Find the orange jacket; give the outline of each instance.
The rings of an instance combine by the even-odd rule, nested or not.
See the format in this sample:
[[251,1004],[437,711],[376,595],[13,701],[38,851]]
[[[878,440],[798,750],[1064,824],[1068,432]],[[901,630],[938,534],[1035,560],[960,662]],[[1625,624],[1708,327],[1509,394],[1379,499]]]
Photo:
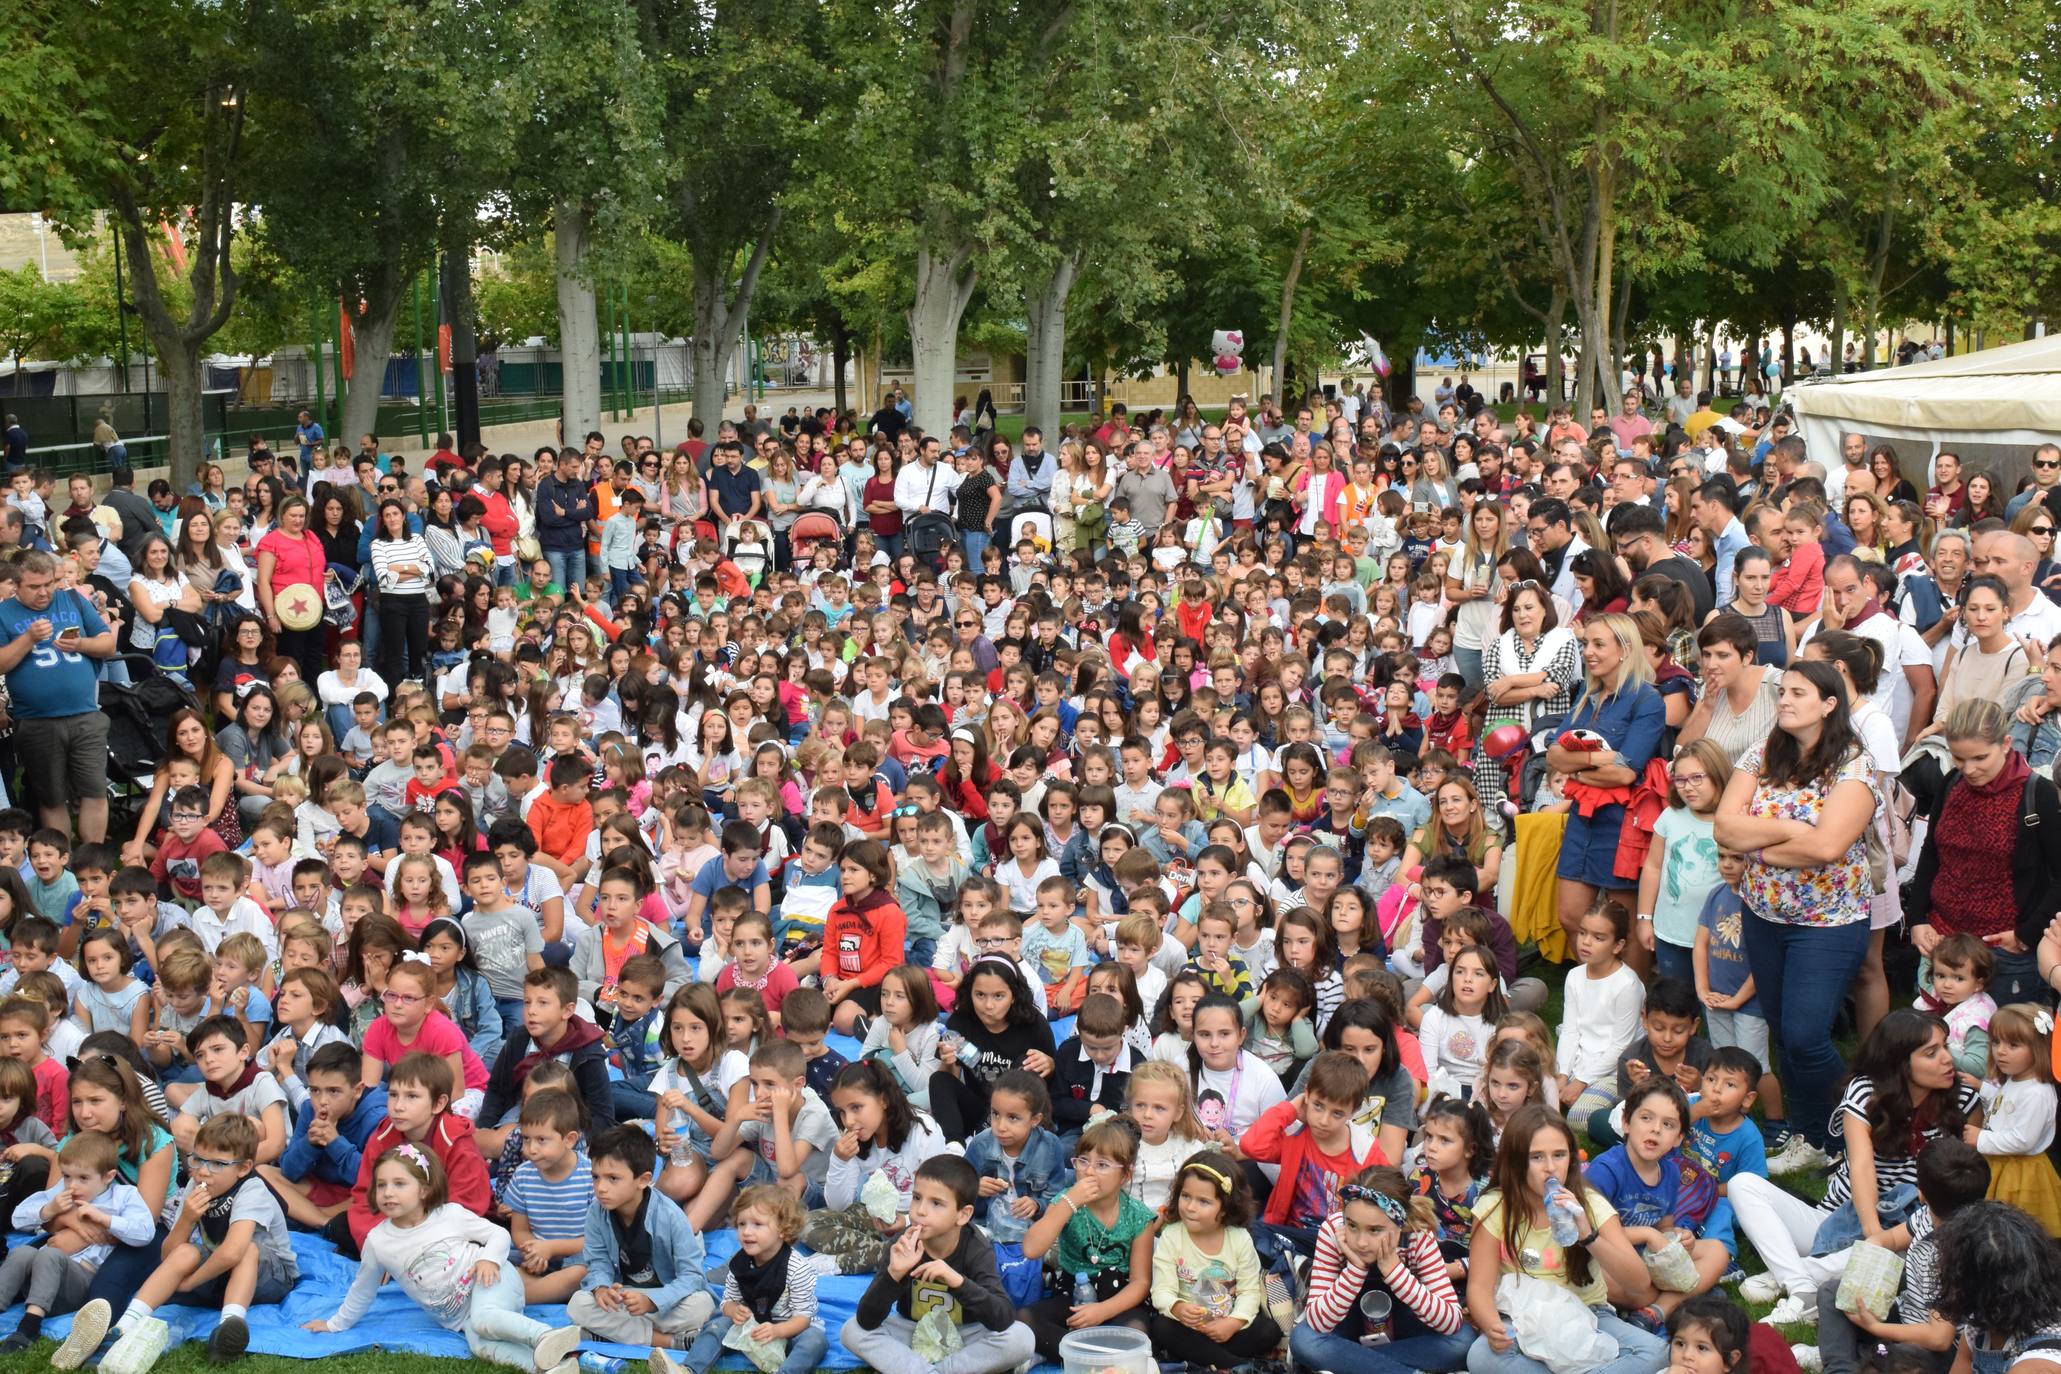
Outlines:
[[593,808],[585,797],[573,804],[560,803],[547,791],[531,805],[529,823],[540,851],[561,864],[571,866],[584,856],[585,843],[593,828]]

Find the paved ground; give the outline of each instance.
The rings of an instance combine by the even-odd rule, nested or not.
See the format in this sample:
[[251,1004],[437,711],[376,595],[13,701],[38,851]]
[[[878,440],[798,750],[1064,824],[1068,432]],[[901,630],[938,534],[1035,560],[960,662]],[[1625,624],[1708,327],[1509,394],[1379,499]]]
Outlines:
[[[661,412],[648,405],[620,421],[604,417],[598,427],[607,438],[610,453],[620,452],[619,441],[625,435],[650,435],[668,448],[685,438],[694,407],[687,401],[666,403]],[[551,418],[518,424],[486,427],[481,438],[494,452],[514,452],[526,457],[540,446],[556,442],[556,424]],[[834,393],[829,390],[796,390],[769,390],[766,399],[759,403],[761,416],[776,419],[791,405],[806,408],[833,405]],[[429,450],[421,446],[413,432],[400,436],[386,436],[394,451],[410,457],[426,456]],[[734,420],[742,420],[744,401],[733,396],[725,405],[723,415]],[[715,425],[707,425],[712,439]]]

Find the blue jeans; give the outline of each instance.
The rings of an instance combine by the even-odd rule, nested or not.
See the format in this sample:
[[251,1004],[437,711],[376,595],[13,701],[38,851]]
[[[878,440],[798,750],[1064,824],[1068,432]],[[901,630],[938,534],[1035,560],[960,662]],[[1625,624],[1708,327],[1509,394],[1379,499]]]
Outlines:
[[610,1085],[613,1098],[615,1118],[618,1123],[633,1121],[651,1120],[656,1118],[657,1099],[655,1095],[625,1080],[613,1080]]
[[324,718],[334,739],[339,743],[354,725],[354,708],[349,705],[332,705],[324,708]]
[[1405,1374],[1412,1370],[1433,1374],[1448,1374],[1466,1368],[1470,1349],[1477,1337],[1472,1327],[1464,1323],[1454,1336],[1422,1335],[1371,1347],[1361,1345],[1357,1340],[1313,1329],[1306,1320],[1298,1322],[1290,1334],[1290,1351],[1294,1363],[1307,1369],[1327,1371],[1331,1374]]
[[1654,969],[1655,977],[1681,980],[1694,987],[1692,951],[1687,947],[1673,944],[1656,935]]
[[921,937],[908,941],[905,963],[927,971],[931,967],[936,949],[937,939],[930,937]]
[[1462,696],[1471,698],[1483,688],[1484,650],[1456,647],[1451,651],[1455,669],[1467,682]]
[[517,1031],[522,1028],[522,1000],[518,998],[495,998],[496,1007],[501,1019],[504,1043],[513,1038]]
[[[1667,1366],[1668,1342],[1666,1337],[1645,1331],[1619,1318],[1607,1307],[1596,1308],[1599,1329],[1618,1343],[1618,1356],[1593,1370],[1589,1374],[1656,1374]],[[1549,1367],[1524,1355],[1515,1345],[1506,1353],[1496,1353],[1486,1337],[1476,1339],[1468,1353],[1466,1365],[1471,1374],[1550,1374]],[[1506,1334],[1510,1325],[1505,1321]]]
[[978,575],[981,570],[981,559],[992,538],[987,531],[961,530],[960,535],[968,569]]
[[583,547],[571,550],[545,550],[544,556],[549,566],[552,580],[561,587],[568,588],[576,582],[584,585],[587,571],[587,552]]
[[1837,926],[1798,926],[1764,920],[1748,909],[1743,920],[1743,944],[1755,982],[1757,999],[1770,1027],[1772,1042],[1779,1056],[1788,1120],[1814,1145],[1822,1149],[1828,1144],[1828,1122],[1846,1071],[1832,1036],[1833,1024],[1868,950],[1870,924],[1864,920]]
[[[789,1339],[787,1356],[779,1368],[778,1374],[808,1374],[816,1369],[828,1351],[828,1337],[821,1325],[813,1323],[799,1335]],[[720,1356],[726,1353],[721,1343],[735,1323],[718,1312],[696,1337],[683,1360],[684,1367],[694,1374],[705,1374]]]
[[2013,954],[2001,949],[1993,949],[1994,967],[1987,989],[2000,1007],[2016,1002],[2026,1002],[2051,1007],[2055,1001],[2055,991],[2039,974],[2034,953]]
[[610,603],[612,607],[618,604],[631,588],[631,570],[627,568],[608,568],[610,584]]

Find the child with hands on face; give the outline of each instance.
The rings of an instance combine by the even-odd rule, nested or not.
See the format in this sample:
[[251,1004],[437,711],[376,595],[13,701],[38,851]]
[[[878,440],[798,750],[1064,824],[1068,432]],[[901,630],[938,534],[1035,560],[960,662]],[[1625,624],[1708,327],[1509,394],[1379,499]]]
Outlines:
[[[810,1249],[833,1258],[842,1274],[877,1271],[884,1258],[888,1240],[905,1226],[915,1176],[924,1161],[946,1151],[946,1140],[932,1119],[911,1104],[888,1065],[877,1057],[867,1057],[842,1068],[833,1084],[831,1101],[841,1129],[831,1145],[824,1186],[825,1209],[811,1214],[804,1232]],[[881,1219],[860,1200],[863,1189],[877,1175],[885,1177],[895,1190],[894,1215]]]
[[972,1223],[977,1195],[977,1176],[965,1160],[948,1154],[934,1157],[919,1167],[912,1189],[909,1224],[890,1248],[885,1265],[860,1298],[855,1315],[844,1324],[839,1337],[844,1348],[880,1374],[938,1374],[939,1368],[914,1351],[917,1321],[934,1310],[942,1310],[957,1328],[962,1347],[950,1357],[951,1374],[1001,1374],[1034,1357],[1036,1342],[1029,1327],[1016,1320],[1015,1308],[1000,1280],[991,1243]]
[[750,1058],[749,1076],[731,1087],[721,1128],[713,1135],[710,1153],[714,1161],[707,1181],[694,1200],[687,1216],[696,1231],[705,1230],[719,1215],[736,1187],[759,1183],[776,1183],[807,1202],[820,1197],[827,1170],[826,1152],[837,1134],[836,1123],[820,1097],[806,1085],[806,1063],[801,1049],[790,1041],[775,1039],[759,1046]]
[[[1363,1170],[1338,1189],[1337,1206],[1318,1227],[1304,1313],[1290,1334],[1290,1351],[1297,1365],[1348,1374],[1388,1374],[1395,1369],[1452,1370],[1462,1368],[1474,1339],[1441,1251],[1429,1199],[1414,1194],[1399,1169],[1380,1164]],[[1365,1296],[1379,1293],[1389,1299],[1390,1315],[1382,1324],[1369,1323],[1362,1306]],[[1360,1343],[1363,1335],[1384,1331],[1393,1339],[1371,1350]]]
[[989,1126],[967,1144],[964,1157],[978,1175],[977,1193],[985,1202],[983,1223],[990,1237],[998,1242],[1017,1242],[1027,1231],[1029,1225],[1072,1180],[1064,1146],[1045,1125],[1051,1115],[1050,1094],[1044,1079],[1024,1069],[1009,1069],[996,1078],[990,1098]]

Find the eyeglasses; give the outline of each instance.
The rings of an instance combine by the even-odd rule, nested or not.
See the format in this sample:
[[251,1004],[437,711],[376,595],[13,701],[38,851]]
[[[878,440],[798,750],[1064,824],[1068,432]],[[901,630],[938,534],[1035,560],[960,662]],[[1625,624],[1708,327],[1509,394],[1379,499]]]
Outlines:
[[1118,1171],[1121,1167],[1117,1162],[1099,1156],[1081,1155],[1075,1157],[1071,1162],[1076,1173],[1089,1172],[1100,1174],[1105,1174]]
[[382,999],[385,1005],[406,1007],[415,1005],[423,1002],[424,998],[418,995],[400,993],[391,988],[382,993]]
[[1676,772],[1672,780],[1678,785],[1707,783],[1709,779],[1707,774],[1695,773],[1686,773]]
[[985,950],[992,950],[1005,948],[1016,937],[980,937],[975,940],[977,948]]
[[189,1153],[185,1158],[190,1169],[208,1173],[220,1172],[234,1167],[240,1161],[217,1159]]

